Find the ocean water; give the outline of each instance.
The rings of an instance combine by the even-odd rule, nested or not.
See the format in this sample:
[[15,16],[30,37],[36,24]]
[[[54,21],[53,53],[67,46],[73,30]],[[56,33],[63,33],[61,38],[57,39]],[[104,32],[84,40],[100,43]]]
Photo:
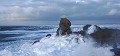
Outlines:
[[[0,56],[114,56],[114,53],[109,50],[113,48],[111,46],[103,47],[95,47],[94,45],[96,42],[92,39],[88,37],[87,38],[83,38],[83,36],[79,35],[72,34],[69,36],[58,36],[60,37],[55,36],[57,28],[58,28],[57,24],[56,26],[0,26]],[[120,25],[113,24],[111,25],[106,24],[104,25],[97,25],[103,28],[107,28],[120,29]],[[71,27],[72,31],[80,31],[84,25],[72,25]],[[47,34],[52,34],[52,36],[50,37],[46,37]],[[41,41],[34,44],[33,43],[38,40]],[[94,28],[88,30],[90,30],[90,31],[94,30]],[[78,40],[76,43],[76,38],[78,38]],[[85,40],[87,41],[84,41]]]

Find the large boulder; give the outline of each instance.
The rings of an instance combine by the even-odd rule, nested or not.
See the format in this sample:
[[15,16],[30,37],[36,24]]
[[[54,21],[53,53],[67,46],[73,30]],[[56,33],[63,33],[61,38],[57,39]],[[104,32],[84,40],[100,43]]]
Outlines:
[[119,39],[120,41],[120,30],[116,29],[112,29],[104,28],[106,29],[102,29],[95,32],[89,35],[93,37],[93,39],[94,39],[98,42],[96,43],[104,44],[115,45],[120,43]]
[[[76,32],[74,33],[80,34],[84,36],[88,35],[94,39],[95,41],[101,45],[106,45],[104,44],[110,45],[114,47],[115,45],[120,44],[120,40],[119,42],[120,38],[120,30],[118,29],[102,28],[98,27],[100,26],[94,25],[86,24],[88,25],[86,25],[82,28],[84,29],[78,32]],[[84,33],[84,34],[83,35],[83,33]]]
[[101,29],[99,26],[95,25],[91,25],[87,30],[86,32],[87,34],[91,34]]
[[66,18],[61,18],[59,25],[59,29],[58,27],[56,34],[57,33],[56,35],[58,36],[59,35],[65,35],[73,33],[72,32],[70,28],[71,24],[71,22]]
[[96,31],[102,29],[98,26],[96,25],[92,25],[88,24],[83,27],[83,31],[87,32],[86,33],[86,34],[90,34],[95,32]]
[[98,26],[96,25],[92,25],[88,24],[84,26],[83,29],[83,30],[76,32],[72,32],[75,34],[81,34],[83,36],[87,35],[88,33],[88,35],[93,33],[96,32],[96,31],[102,29]]
[[70,27],[71,26],[71,22],[65,17],[66,18],[61,18],[59,25],[59,26]]
[[83,29],[85,31],[89,30],[89,28],[93,26],[93,28],[94,26],[96,30],[100,30],[101,28],[99,26],[95,25],[92,25],[88,24],[84,26]]

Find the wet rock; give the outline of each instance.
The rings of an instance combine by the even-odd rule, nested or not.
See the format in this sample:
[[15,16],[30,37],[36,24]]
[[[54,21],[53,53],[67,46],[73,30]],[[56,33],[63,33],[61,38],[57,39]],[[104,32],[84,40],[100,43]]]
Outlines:
[[47,34],[46,37],[50,37],[51,35],[52,34]]
[[97,30],[101,30],[101,28],[99,26],[95,25],[96,29]]
[[35,41],[31,44],[33,45],[38,42],[40,42],[40,40],[36,40],[38,41]]
[[70,27],[71,26],[71,22],[66,18],[61,18],[59,25],[60,26]]
[[95,30],[99,30],[102,29],[98,26],[96,25],[92,25],[88,24],[84,26],[83,29],[85,31],[86,31],[90,28],[89,27],[93,26],[97,29]]
[[104,28],[106,29],[101,29],[91,34],[90,34],[93,38],[94,39],[99,43],[102,44],[106,44],[115,45],[115,44],[120,42],[119,39],[120,41],[120,30],[116,29],[112,29]]
[[120,48],[116,48],[109,50],[113,52],[114,52],[115,55],[113,56],[120,56]]
[[93,26],[89,24],[86,25],[83,27],[83,30],[77,32],[73,32],[73,34],[81,34],[82,36],[86,35],[86,32],[90,26]]
[[[93,26],[89,24],[86,25],[82,28],[84,29],[82,30],[87,31],[89,27]],[[96,30],[100,30],[102,28],[98,27],[100,26],[94,25],[96,28]]]
[[96,25],[92,25],[87,29],[86,34],[91,34],[101,29],[101,28]]
[[[103,29],[96,25],[92,25],[88,24],[89,25],[85,25],[83,28],[83,31],[85,31],[85,35],[84,33],[83,36],[86,35],[90,35],[90,37],[92,37],[98,44],[99,42],[98,46],[99,44],[103,46],[104,45],[106,44],[114,47],[115,45],[120,44],[120,40],[119,42],[120,38],[120,30],[116,29],[112,29],[106,28]],[[82,35],[82,34],[81,33],[81,35]]]
[[96,31],[102,29],[98,26],[96,25],[92,25],[88,24],[84,26],[83,29],[83,30],[76,32],[72,32],[75,34],[82,34],[80,35],[85,36],[87,33],[88,35],[95,32]]
[[82,30],[87,31],[90,26],[93,26],[89,24],[86,25],[82,28],[84,29]]
[[86,33],[86,32],[82,30],[81,31],[75,32],[72,33],[75,34],[81,34],[83,37]]
[[58,33],[55,35],[60,36],[58,35],[63,35],[72,34],[72,32],[70,28],[71,24],[71,22],[66,18],[61,18],[59,25],[59,28],[58,28],[56,33]]

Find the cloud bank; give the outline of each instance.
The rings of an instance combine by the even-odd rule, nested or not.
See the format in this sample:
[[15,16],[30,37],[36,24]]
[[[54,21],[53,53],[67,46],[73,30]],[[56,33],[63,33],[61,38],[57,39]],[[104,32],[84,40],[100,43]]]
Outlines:
[[85,21],[93,20],[97,22],[97,21],[101,21],[101,22],[106,20],[106,21],[110,19],[112,22],[112,20],[116,21],[120,20],[119,17],[120,19],[120,1],[118,0],[0,0],[0,21],[58,21],[62,16],[66,16],[71,20],[76,21],[80,20],[80,21],[84,20],[83,21],[87,20]]

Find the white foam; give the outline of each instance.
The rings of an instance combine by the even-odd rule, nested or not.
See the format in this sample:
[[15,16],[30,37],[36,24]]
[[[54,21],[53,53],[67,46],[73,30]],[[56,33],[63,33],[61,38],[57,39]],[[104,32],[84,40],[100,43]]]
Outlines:
[[0,50],[0,56],[12,56],[12,53],[10,51],[6,50],[2,50],[1,52]]
[[93,25],[89,27],[87,31],[87,34],[90,34],[96,32],[94,31],[98,31],[97,30],[95,25]]
[[[72,36],[65,36],[57,37],[53,36],[49,38],[43,38],[40,43],[35,44],[33,48],[35,48],[33,52],[37,54],[39,55],[37,56],[113,56],[114,54],[109,50],[112,48],[108,47],[109,48],[105,47],[107,48],[102,47],[98,48],[93,46],[94,42],[93,41],[89,39],[88,41],[88,38],[86,42],[84,42],[82,36],[80,35],[81,36],[74,35],[70,35]],[[76,42],[76,38],[79,38],[78,43]]]
[[[93,46],[94,42],[94,41],[90,39],[83,39],[83,36],[79,35],[78,37],[78,35],[62,36],[58,37],[54,35],[56,34],[52,35],[51,37],[45,37],[40,40],[40,42],[38,42],[33,45],[32,44],[32,43],[27,42],[19,47],[18,46],[18,50],[17,52],[11,51],[13,50],[9,51],[0,51],[1,52],[0,55],[4,55],[5,56],[4,54],[15,56],[111,56],[115,55],[109,50],[112,48],[108,47],[104,48],[105,47],[95,47]],[[85,42],[83,41],[85,40]],[[10,49],[9,47],[8,49]],[[6,48],[5,50],[7,50]]]
[[85,43],[81,43],[76,49],[75,47],[75,51],[70,55],[73,56],[113,56],[114,54],[114,53],[110,51],[111,47],[101,47],[97,48],[99,47],[95,47],[94,48],[93,43],[89,42]]

